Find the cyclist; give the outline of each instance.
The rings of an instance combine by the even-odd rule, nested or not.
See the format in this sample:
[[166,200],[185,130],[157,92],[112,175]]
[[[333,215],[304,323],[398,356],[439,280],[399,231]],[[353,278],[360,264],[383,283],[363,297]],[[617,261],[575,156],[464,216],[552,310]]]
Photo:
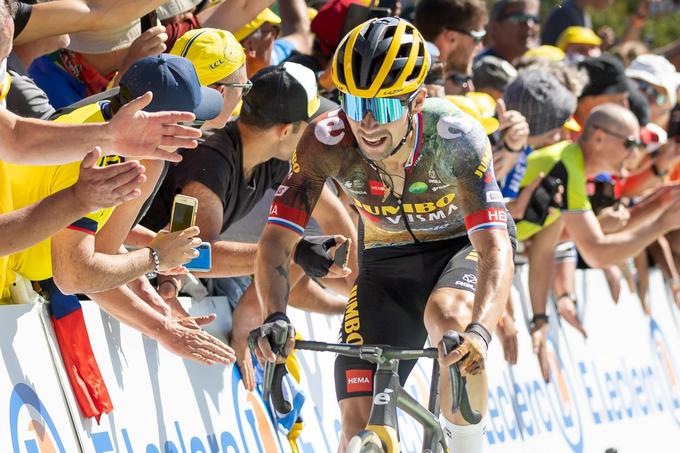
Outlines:
[[[449,444],[456,453],[481,452],[483,424],[467,425],[459,414],[451,413],[450,389],[446,375],[448,365],[459,361],[462,374],[467,375],[472,407],[486,412],[487,384],[484,368],[488,344],[508,296],[513,271],[512,252],[508,231],[509,218],[492,169],[490,144],[481,125],[446,100],[427,99],[423,84],[430,62],[422,35],[409,23],[395,17],[370,20],[350,31],[337,49],[332,66],[333,81],[341,93],[341,109],[329,112],[316,119],[301,138],[288,175],[279,188],[271,208],[269,222],[260,241],[256,257],[255,278],[257,289],[266,309],[266,323],[288,319],[285,314],[288,296],[288,263],[328,176],[336,180],[361,213],[359,274],[349,299],[341,328],[341,341],[356,344],[380,343],[421,349],[427,337],[437,345],[448,329],[463,331],[464,345],[447,356],[440,355],[443,373],[440,391]],[[351,437],[365,427],[370,411],[374,366],[362,360],[338,357],[335,367],[336,391],[342,415],[341,452]],[[260,336],[256,353],[260,360],[277,361],[267,338]],[[403,384],[415,363],[401,362],[400,377]],[[284,354],[294,345],[290,334]],[[331,268],[331,272],[342,274],[339,268]]]

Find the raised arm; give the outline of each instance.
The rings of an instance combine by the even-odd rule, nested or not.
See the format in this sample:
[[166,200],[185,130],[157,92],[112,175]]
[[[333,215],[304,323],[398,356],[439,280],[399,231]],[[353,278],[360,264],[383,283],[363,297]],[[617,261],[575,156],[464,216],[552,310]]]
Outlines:
[[55,0],[55,1],[40,3],[33,5],[31,15],[24,29],[14,40],[15,44],[21,44],[56,35],[90,30],[120,27],[144,15],[163,4],[167,0],[118,0],[114,1],[106,0]]
[[198,18],[203,27],[224,29],[233,33],[239,30],[245,25],[256,17],[262,11],[273,4],[275,0],[231,0],[225,1],[214,7],[205,10],[198,14]]
[[82,160],[86,154],[96,146],[100,146],[105,154],[117,154],[127,157],[180,161],[181,156],[160,146],[193,148],[197,146],[196,139],[202,134],[199,130],[175,124],[181,122],[193,121],[194,115],[188,112],[170,112],[148,113],[141,110],[152,101],[151,92],[129,103],[120,110],[109,123],[76,125],[50,122],[20,117],[0,107],[0,159],[9,163],[33,165],[53,165],[73,162]]

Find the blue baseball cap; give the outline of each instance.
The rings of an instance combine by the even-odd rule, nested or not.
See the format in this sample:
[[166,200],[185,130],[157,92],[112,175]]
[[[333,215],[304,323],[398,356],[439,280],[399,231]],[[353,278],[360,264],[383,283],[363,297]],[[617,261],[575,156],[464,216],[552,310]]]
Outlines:
[[223,106],[223,98],[220,92],[212,88],[201,86],[193,64],[187,58],[165,54],[142,58],[134,63],[121,78],[120,84],[128,89],[134,98],[142,95],[148,91],[153,92],[153,101],[143,109],[149,112],[172,111],[182,111],[194,113],[197,120],[203,121],[212,119],[219,115]]

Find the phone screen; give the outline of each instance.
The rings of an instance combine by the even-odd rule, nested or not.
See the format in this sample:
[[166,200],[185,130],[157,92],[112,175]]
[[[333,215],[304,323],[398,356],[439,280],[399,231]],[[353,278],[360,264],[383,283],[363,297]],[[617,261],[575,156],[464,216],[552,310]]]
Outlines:
[[171,232],[179,231],[183,230],[192,226],[192,220],[193,216],[194,206],[186,204],[179,203],[175,203],[173,209],[172,223],[171,228]]

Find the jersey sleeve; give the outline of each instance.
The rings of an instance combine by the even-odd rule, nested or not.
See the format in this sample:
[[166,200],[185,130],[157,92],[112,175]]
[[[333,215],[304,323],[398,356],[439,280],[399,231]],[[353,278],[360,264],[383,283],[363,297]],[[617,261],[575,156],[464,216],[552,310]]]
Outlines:
[[318,131],[329,119],[322,115],[323,120],[318,120],[308,126],[291,158],[289,171],[276,191],[274,199],[270,208],[268,223],[286,228],[302,235],[321,193],[327,177],[335,176],[336,171],[332,168],[337,160],[333,158],[333,149],[320,141]]
[[[112,214],[114,208],[106,208],[91,212],[77,220],[66,228],[83,232],[88,234],[95,235],[103,226]],[[77,182],[79,175],[80,163],[77,162],[58,166],[55,172],[51,190],[50,193],[54,193],[72,186]],[[119,163],[125,160],[118,156],[103,156],[98,162],[97,166],[104,166]]]
[[457,190],[463,210],[465,226],[469,234],[486,229],[496,229],[507,230],[508,215],[503,198],[495,177],[493,169],[492,150],[488,139],[481,125],[471,117],[465,114],[460,113],[449,116],[443,116],[438,119],[437,131],[442,140],[442,153],[438,163],[447,167],[443,171],[452,172],[457,182]]

